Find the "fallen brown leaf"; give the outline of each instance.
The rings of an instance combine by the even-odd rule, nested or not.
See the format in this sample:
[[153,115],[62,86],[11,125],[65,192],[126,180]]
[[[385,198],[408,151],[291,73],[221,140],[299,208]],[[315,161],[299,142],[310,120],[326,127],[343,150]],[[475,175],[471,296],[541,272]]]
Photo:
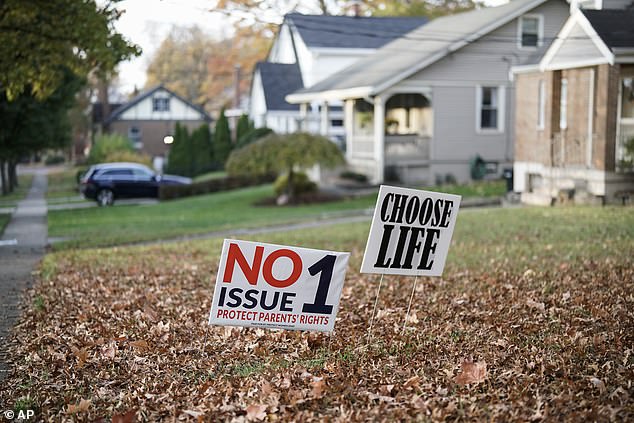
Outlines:
[[133,409],[126,412],[127,413],[113,415],[112,419],[112,423],[132,423],[136,421],[136,410]]
[[312,382],[311,383],[312,390],[311,391],[311,396],[314,398],[321,398],[324,394],[326,390],[326,384],[324,380],[323,379],[319,379]]
[[246,416],[247,420],[251,421],[256,420],[264,420],[266,417],[266,413],[267,405],[258,405],[252,404],[247,407],[246,412]]
[[476,385],[482,382],[486,379],[487,375],[487,366],[485,361],[475,363],[465,360],[461,364],[461,373],[454,378],[455,382],[461,385],[476,384]]
[[130,344],[131,346],[140,351],[148,351],[149,349],[149,344],[144,340],[139,340],[137,341],[131,341]]
[[70,404],[68,404],[67,409],[67,414],[76,414],[82,412],[87,412],[91,405],[91,400],[89,400],[81,399],[78,405]]

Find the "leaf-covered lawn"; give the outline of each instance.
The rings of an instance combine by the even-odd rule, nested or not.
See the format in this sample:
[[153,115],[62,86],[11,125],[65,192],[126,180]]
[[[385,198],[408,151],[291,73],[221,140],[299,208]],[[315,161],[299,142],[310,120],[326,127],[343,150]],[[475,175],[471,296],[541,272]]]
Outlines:
[[19,402],[37,407],[38,418],[49,421],[71,420],[88,421],[116,416],[148,421],[172,419],[212,421],[312,421],[484,420],[505,421],[625,421],[634,419],[634,315],[634,208],[565,208],[471,211],[461,212],[444,278],[420,278],[406,331],[401,330],[413,279],[400,277],[385,277],[370,343],[366,336],[379,277],[357,273],[369,224],[357,224],[253,237],[262,241],[353,251],[334,335],[206,326],[221,240],[118,249],[70,251],[48,255],[42,267],[40,284],[31,295],[31,302],[12,340],[11,359],[16,366],[0,390],[0,405],[6,409]]

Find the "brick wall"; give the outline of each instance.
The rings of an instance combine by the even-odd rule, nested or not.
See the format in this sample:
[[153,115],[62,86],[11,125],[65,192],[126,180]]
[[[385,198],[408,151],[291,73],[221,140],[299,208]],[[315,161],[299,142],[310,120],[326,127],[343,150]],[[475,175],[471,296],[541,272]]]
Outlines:
[[[557,71],[525,73],[516,75],[516,132],[515,161],[539,163],[547,166],[566,167],[585,167],[588,158],[587,151],[589,117],[592,123],[592,140],[591,169],[614,171],[614,155],[619,83],[619,66],[600,65],[595,67],[577,68]],[[543,129],[537,129],[539,80],[544,80],[546,93],[545,124]],[[562,77],[567,80],[567,127],[560,130],[560,95]],[[590,97],[590,82],[592,78],[594,87],[594,95]],[[589,107],[591,100],[593,104],[592,114],[589,116]]]
[[[516,104],[515,135],[515,160],[519,161],[539,163],[550,166],[551,160],[551,143],[553,119],[552,103],[549,98],[553,91],[553,72],[542,73],[536,72],[516,75]],[[543,129],[538,128],[539,85],[540,81],[544,82],[546,98],[545,104],[544,125]]]

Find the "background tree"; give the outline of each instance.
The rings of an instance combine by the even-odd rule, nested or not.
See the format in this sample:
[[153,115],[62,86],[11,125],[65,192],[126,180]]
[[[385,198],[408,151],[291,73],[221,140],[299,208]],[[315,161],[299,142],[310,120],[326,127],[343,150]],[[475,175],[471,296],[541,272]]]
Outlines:
[[168,88],[192,102],[202,106],[209,111],[217,110],[231,103],[235,92],[235,65],[241,66],[240,92],[246,95],[250,87],[252,72],[256,62],[265,58],[269,48],[272,36],[254,28],[237,28],[232,38],[224,40],[218,40],[205,33],[199,28],[194,26],[189,28],[177,27],[172,30],[152,58],[147,70],[146,88],[163,83]]
[[176,123],[174,133],[174,140],[170,148],[167,160],[166,172],[186,176],[191,174],[193,167],[193,163],[192,154],[193,150],[190,137],[187,128],[179,123]]
[[214,159],[219,166],[224,168],[225,164],[233,147],[231,140],[231,136],[228,121],[225,115],[225,111],[223,107],[216,123],[213,138]]
[[193,174],[190,176],[197,176],[213,169],[214,168],[213,159],[213,154],[210,129],[208,125],[204,124],[200,126],[200,127],[193,131],[190,137],[192,146],[193,156]]
[[204,89],[208,76],[209,69],[207,63],[213,53],[215,41],[196,26],[190,27],[174,27],[163,41],[149,63],[146,73],[147,75],[146,88],[150,88],[162,83],[168,88],[194,103],[203,105],[207,102],[208,96]]
[[0,110],[0,148],[0,178],[3,183],[3,193],[11,191],[16,183],[16,163],[22,157],[49,148],[61,148],[69,144],[71,140],[68,112],[73,106],[77,92],[90,73],[103,80],[112,74],[118,63],[140,53],[138,46],[130,43],[114,30],[113,22],[121,15],[114,7],[115,0],[99,7],[94,0],[5,0],[0,2]]
[[208,68],[208,77],[204,87],[206,93],[209,98],[207,105],[209,110],[218,110],[232,103],[235,93],[235,67],[240,65],[240,80],[239,89],[242,96],[248,96],[250,88],[253,69],[258,61],[265,60],[271,45],[274,33],[267,29],[254,26],[234,28],[235,34],[229,39],[218,42],[214,47],[214,53],[207,62]]
[[300,2],[294,1],[264,0],[219,0],[211,12],[223,14],[232,20],[236,26],[254,26],[274,31],[276,26],[280,24],[284,15],[291,12],[297,12],[311,14],[351,15],[358,13],[363,16],[427,16],[431,18],[472,9],[478,5],[472,0],[358,0],[354,2],[347,0],[308,0]]
[[268,136],[232,153],[225,167],[230,175],[238,175],[242,174],[259,175],[275,172],[286,177],[288,190],[287,194],[291,200],[297,191],[295,186],[296,182],[294,176],[298,169],[305,169],[317,164],[327,167],[333,167],[344,163],[345,161],[341,152],[337,146],[326,137],[307,133],[294,133],[281,135],[273,134]]
[[236,134],[235,143],[238,147],[240,144],[240,140],[246,135],[254,129],[253,123],[246,114],[242,114],[239,118],[236,125]]
[[439,0],[435,1],[417,0],[409,0],[407,1],[365,1],[362,7],[364,14],[368,14],[372,16],[425,16],[431,18],[458,13],[474,9],[478,4],[472,0]]
[[50,148],[54,149],[61,148],[69,144],[71,137],[70,125],[68,111],[75,102],[75,96],[84,81],[67,69],[63,74],[64,78],[53,92],[43,99],[38,98],[30,89],[26,89],[20,94],[10,100],[5,91],[0,93],[0,177],[3,195],[11,192],[17,183],[16,166],[19,159],[34,152]]
[[53,2],[46,0],[5,0],[0,3],[0,74],[0,89],[5,92],[9,102],[15,98],[27,88],[41,99],[53,93],[64,80],[64,69],[68,69],[80,76],[85,76],[96,68],[106,72],[112,71],[118,63],[140,53],[140,47],[130,43],[114,31],[113,22],[119,18],[120,14],[114,7],[115,1],[105,2],[104,6],[98,6],[95,0],[57,0]]

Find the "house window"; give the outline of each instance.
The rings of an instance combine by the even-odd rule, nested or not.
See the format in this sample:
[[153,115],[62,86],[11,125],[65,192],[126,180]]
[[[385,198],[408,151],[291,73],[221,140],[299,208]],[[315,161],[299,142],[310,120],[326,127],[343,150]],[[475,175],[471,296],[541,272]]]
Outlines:
[[141,134],[141,130],[137,127],[135,126],[131,126],[128,130],[128,137],[129,139],[132,143],[134,147],[138,149],[142,148]]
[[621,119],[634,119],[634,77],[624,77],[621,82]]
[[545,121],[545,84],[543,80],[540,80],[538,87],[538,102],[537,129],[544,129]]
[[542,15],[525,15],[520,18],[519,23],[519,39],[521,48],[534,48],[542,45],[543,31],[543,19]]
[[331,121],[331,126],[334,127],[343,127],[343,120],[341,119],[334,119],[332,120]]
[[503,112],[503,87],[478,87],[477,96],[477,129],[480,131],[494,130],[501,131],[503,130],[502,120]]
[[153,111],[155,112],[170,111],[170,98],[166,97],[156,97],[154,98],[153,99]]
[[561,79],[560,102],[560,129],[567,129],[567,80],[564,78]]

